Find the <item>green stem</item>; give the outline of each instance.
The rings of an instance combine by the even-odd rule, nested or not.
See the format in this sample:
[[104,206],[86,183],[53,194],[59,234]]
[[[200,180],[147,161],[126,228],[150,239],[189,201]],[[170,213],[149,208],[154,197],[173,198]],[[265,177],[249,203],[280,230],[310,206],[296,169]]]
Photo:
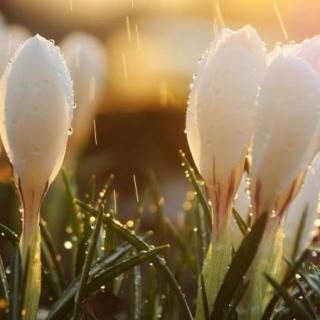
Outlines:
[[[225,222],[219,233],[220,233],[218,237],[213,235],[203,266],[202,271],[203,278],[205,286],[207,299],[208,300],[209,314],[212,313],[215,300],[232,259],[232,252],[230,228],[231,218],[231,213],[225,216]],[[205,319],[205,312],[201,287],[201,282],[199,281],[197,297],[196,312],[195,320],[201,320]]]
[[266,273],[276,280],[280,281],[281,273],[281,264],[283,241],[283,223],[279,223],[278,218],[270,221],[262,239],[258,253],[248,274],[250,281],[249,286],[240,304],[239,311],[239,320],[252,320],[261,319],[261,318],[268,303],[272,296],[272,287],[267,280],[265,276]]
[[36,192],[20,185],[19,188],[23,205],[24,213],[21,239],[20,240],[20,246],[24,275],[24,287],[22,308],[21,312],[22,320],[35,320],[37,317],[38,308],[41,290],[41,270],[40,229],[39,222],[41,199],[42,201],[42,193]]

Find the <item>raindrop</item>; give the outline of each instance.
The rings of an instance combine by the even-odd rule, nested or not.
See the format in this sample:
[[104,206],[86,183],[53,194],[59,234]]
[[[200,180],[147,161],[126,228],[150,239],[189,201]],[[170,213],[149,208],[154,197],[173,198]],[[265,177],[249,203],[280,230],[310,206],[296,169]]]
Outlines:
[[71,126],[68,130],[68,134],[69,136],[73,134],[73,129]]
[[69,241],[65,241],[64,244],[64,248],[68,250],[72,249],[72,242]]

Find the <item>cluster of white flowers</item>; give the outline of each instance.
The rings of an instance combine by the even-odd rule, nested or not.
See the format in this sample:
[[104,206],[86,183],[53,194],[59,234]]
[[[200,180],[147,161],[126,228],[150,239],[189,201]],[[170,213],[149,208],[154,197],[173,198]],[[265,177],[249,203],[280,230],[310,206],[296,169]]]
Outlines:
[[[268,228],[270,247],[272,241],[271,234],[276,238],[276,231],[270,231],[282,224],[287,211],[302,211],[295,217],[291,212],[288,221],[288,240],[293,241],[292,232],[292,224],[298,225],[303,210],[303,205],[309,202],[309,210],[316,212],[319,190],[319,178],[307,173],[306,184],[302,192],[291,207],[292,202],[298,194],[309,166],[319,151],[320,135],[320,37],[318,36],[298,44],[279,46],[267,54],[263,41],[252,27],[247,26],[237,31],[223,29],[215,38],[201,60],[192,86],[188,104],[186,127],[188,141],[194,161],[207,186],[208,194],[213,204],[213,246],[222,246],[218,239],[226,239],[225,234],[230,232],[231,209],[243,174],[246,156],[249,164],[248,173],[248,185],[242,184],[249,192],[239,191],[242,201],[238,200],[242,207],[247,207],[243,215],[247,215],[250,207],[253,223],[264,212],[270,212]],[[304,242],[309,241],[317,214],[309,212],[304,238]],[[231,244],[225,240],[225,250],[230,250]],[[277,250],[282,250],[279,242]],[[289,252],[293,248],[287,245]],[[312,183],[314,189],[310,190]],[[207,263],[205,271],[209,268]],[[296,219],[294,224],[291,219]]]

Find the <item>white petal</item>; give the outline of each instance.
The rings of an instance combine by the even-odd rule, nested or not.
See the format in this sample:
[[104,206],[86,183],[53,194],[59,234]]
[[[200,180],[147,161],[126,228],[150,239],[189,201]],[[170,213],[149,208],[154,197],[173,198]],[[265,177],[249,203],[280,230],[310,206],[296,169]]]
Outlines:
[[311,160],[306,157],[310,142],[315,133],[319,121],[320,93],[320,86],[319,77],[306,62],[299,58],[291,55],[285,56],[280,54],[274,60],[268,70],[260,92],[258,117],[255,136],[252,151],[252,167],[251,172],[252,178],[253,198],[259,205],[258,211],[272,209],[279,196],[288,188],[290,184],[307,166]]
[[214,178],[213,168],[215,167],[215,179],[223,184],[227,182],[233,170],[239,163],[243,163],[252,132],[255,109],[254,103],[258,88],[265,69],[265,62],[264,45],[255,31],[250,27],[246,27],[236,32],[226,29],[221,32],[214,40],[199,67],[197,77],[194,82],[190,97],[187,113],[186,127],[188,142],[195,162],[201,174],[209,187],[214,185]]
[[15,175],[32,190],[39,190],[52,181],[60,168],[64,156],[68,134],[68,129],[71,124],[73,109],[73,95],[72,82],[59,49],[49,41],[37,35],[27,40],[19,50],[12,63],[6,71],[2,80],[2,92],[0,110],[0,129],[2,141],[14,169]]

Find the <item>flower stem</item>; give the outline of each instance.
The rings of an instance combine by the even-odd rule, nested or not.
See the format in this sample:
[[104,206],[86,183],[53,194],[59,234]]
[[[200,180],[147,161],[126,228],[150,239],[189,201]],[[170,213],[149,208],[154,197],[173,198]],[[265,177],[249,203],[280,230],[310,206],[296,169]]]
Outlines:
[[20,185],[20,193],[23,205],[23,220],[22,233],[20,241],[20,247],[24,273],[24,285],[21,315],[23,320],[35,320],[37,316],[41,290],[41,264],[40,233],[39,221],[41,200],[42,198],[41,193],[23,190]]
[[[215,300],[231,262],[232,255],[231,236],[230,232],[231,214],[227,214],[224,225],[218,238],[213,236],[203,265],[202,272],[208,303],[209,311],[209,315],[212,313]],[[199,281],[197,297],[196,312],[195,320],[201,320],[205,319],[205,311],[201,286],[201,282]]]
[[276,218],[277,221],[269,221],[269,224],[262,239],[258,253],[249,272],[248,276],[250,280],[249,286],[240,304],[239,311],[239,320],[252,320],[261,319],[265,308],[271,297],[272,293],[272,287],[268,282],[265,276],[266,273],[275,279],[279,279],[281,275],[281,264],[283,241],[283,223],[279,223],[280,221]]

